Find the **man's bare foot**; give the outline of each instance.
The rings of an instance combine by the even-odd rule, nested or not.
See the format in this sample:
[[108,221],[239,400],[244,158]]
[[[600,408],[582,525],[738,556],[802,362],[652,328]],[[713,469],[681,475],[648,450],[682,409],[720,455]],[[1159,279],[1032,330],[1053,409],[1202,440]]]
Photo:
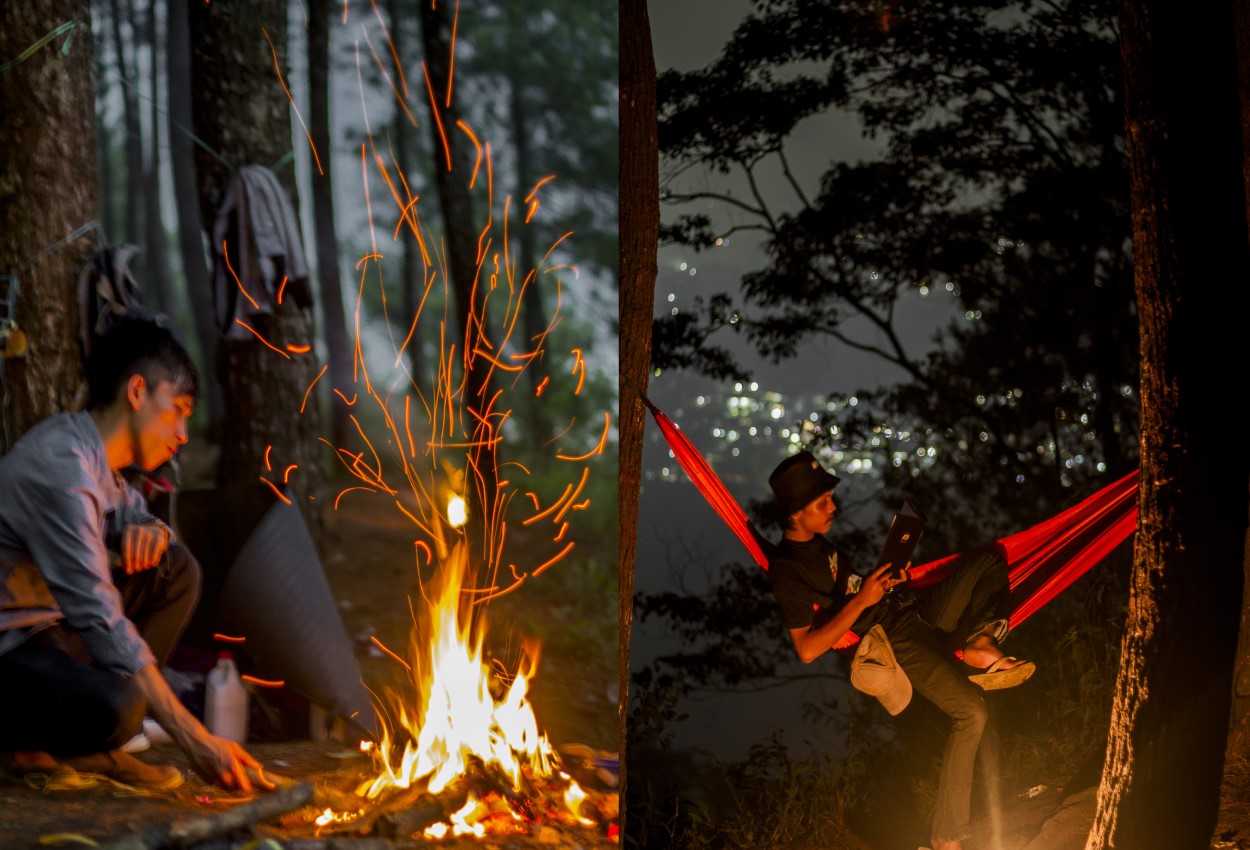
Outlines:
[[962,842],[958,840],[949,841],[933,838],[930,841],[932,850],[962,850]]
[[[965,646],[963,656],[964,663],[974,668],[987,669],[1005,656],[992,635],[983,632],[970,639]],[[1001,670],[1007,670],[1028,662],[1009,658],[997,667]]]

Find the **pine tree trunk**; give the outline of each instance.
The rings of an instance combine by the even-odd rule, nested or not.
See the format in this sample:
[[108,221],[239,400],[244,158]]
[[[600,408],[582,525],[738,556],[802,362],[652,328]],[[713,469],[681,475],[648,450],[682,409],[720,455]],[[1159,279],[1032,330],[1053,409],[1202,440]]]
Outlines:
[[[114,47],[118,70],[122,77],[122,96],[125,135],[124,143],[125,157],[125,180],[126,192],[122,200],[124,229],[121,240],[142,247],[142,218],[144,189],[142,140],[139,122],[136,88],[138,82],[132,53],[123,36],[122,22],[130,19],[130,3],[126,0],[111,0],[110,9]],[[142,287],[146,282],[147,251],[143,250],[132,263],[132,271]]]
[[[329,0],[309,0],[308,56],[310,103],[310,128],[322,171],[312,175],[312,193],[316,238],[317,266],[330,380],[326,393],[337,387],[347,394],[352,384],[352,351],[347,332],[339,272],[339,256],[335,226],[332,171],[333,149],[330,131],[329,52],[329,19],[331,12]],[[333,403],[330,408],[333,440],[336,446],[345,446],[354,433],[346,406]]]
[[[116,217],[114,213],[114,190],[113,171],[110,164],[111,129],[104,121],[104,105],[109,99],[111,85],[105,71],[104,50],[95,50],[94,64],[96,96],[95,111],[97,169],[99,177],[99,213],[101,241],[105,241],[116,233]],[[98,28],[101,23],[97,20],[93,25]]]
[[[61,36],[0,76],[0,209],[0,277],[0,297],[4,296],[16,277],[18,287],[14,318],[30,343],[25,357],[2,360],[0,378],[0,453],[37,421],[70,407],[82,375],[76,323],[75,285],[80,268],[93,254],[93,231],[63,246],[51,247],[98,216],[95,146],[89,142],[95,134],[95,103],[92,79],[93,45],[87,26],[74,29],[67,54],[62,52],[67,37]],[[90,22],[90,6],[86,0],[51,0],[39,3],[0,3],[0,57],[14,58],[65,21]]]
[[1206,5],[1201,15],[1167,0],[1129,1],[1122,7],[1121,26],[1126,85],[1126,140],[1132,180],[1133,247],[1141,344],[1141,466],[1140,513],[1127,626],[1112,710],[1111,732],[1090,848],[1193,848],[1209,846],[1215,825],[1232,692],[1232,674],[1243,591],[1250,465],[1227,433],[1240,393],[1232,387],[1209,389],[1225,371],[1247,361],[1243,318],[1250,304],[1246,287],[1227,284],[1250,279],[1232,0]]
[[[643,436],[646,412],[639,393],[646,390],[650,365],[650,347],[659,221],[658,149],[656,119],[656,73],[646,0],[622,0],[620,7],[620,242],[621,276],[620,308],[621,326],[620,344],[619,565],[620,702],[618,711],[622,753],[620,795],[627,800],[626,743],[626,717],[638,507],[641,478]],[[620,829],[625,834],[625,813],[622,809]]]
[[162,214],[161,170],[160,117],[159,107],[160,51],[161,40],[158,32],[156,8],[158,0],[147,0],[146,39],[150,54],[149,121],[150,131],[146,144],[144,171],[144,209],[147,280],[142,281],[145,293],[149,293],[154,297],[149,307],[174,317],[179,315],[174,297],[164,218]]
[[[529,121],[524,94],[526,81],[518,49],[508,51],[509,112],[516,173],[516,186],[513,197],[513,208],[522,218],[526,210],[525,198],[536,180],[533,172]],[[539,279],[525,289],[523,323],[526,341],[536,339],[544,332],[547,322]],[[534,266],[536,251],[534,230],[532,226],[521,225],[515,229],[518,242],[517,256],[519,268],[524,275]],[[528,370],[531,388],[536,389],[541,379],[540,371],[536,369]],[[514,11],[510,26],[517,29],[523,26]],[[546,439],[545,432],[535,431],[535,439]]]
[[[530,120],[525,95],[527,76],[523,67],[522,49],[518,46],[525,36],[511,35],[512,49],[507,51],[506,70],[509,89],[509,130],[515,163],[515,187],[512,204],[514,224],[510,228],[510,233],[515,234],[515,258],[522,277],[536,267],[536,225],[523,223],[528,208],[525,199],[537,180],[534,171]],[[524,421],[534,442],[545,442],[553,433],[552,408],[536,395],[542,378],[542,371],[532,366],[527,371],[531,395],[523,409]],[[522,322],[525,345],[541,338],[548,322],[542,289],[543,277],[537,274],[524,291]],[[508,29],[512,33],[524,33],[524,21],[517,9],[509,11]]]
[[[412,380],[419,386],[433,386],[434,376],[425,374],[424,333],[429,326],[425,316],[429,301],[422,310],[421,301],[425,286],[415,236],[405,227],[400,230],[405,236],[400,247],[402,254],[400,272],[405,326],[402,330],[405,337],[416,317],[411,339],[405,351]],[[414,138],[410,132],[408,115],[397,107],[392,121],[396,164],[414,195],[418,193],[412,169]],[[387,8],[396,55],[404,58],[407,40],[402,32],[403,13],[401,0],[389,0]],[[407,101],[411,110],[413,98],[410,90]],[[398,80],[399,67],[395,67],[392,72]],[[423,315],[416,315],[420,308]]]
[[[235,169],[253,163],[273,168],[286,159],[292,145],[288,101],[276,76],[273,49],[277,52],[279,66],[286,72],[287,25],[285,4],[254,0],[191,5],[190,31],[194,33],[191,55],[194,132],[217,156],[198,146],[195,151],[201,219],[209,234]],[[319,513],[311,503],[324,477],[318,435],[322,434],[317,406],[309,404],[301,414],[303,397],[319,371],[314,354],[294,355],[288,360],[258,341],[219,339],[217,365],[228,413],[223,424],[218,478],[222,484],[257,483],[262,476],[281,485],[283,469],[297,465],[288,482],[292,498],[300,505],[315,535],[320,531]],[[312,317],[298,307],[289,293],[268,322],[256,328],[274,347],[311,344],[313,337]],[[298,208],[293,171],[289,165],[276,172],[294,206]],[[265,462],[268,447],[274,446],[269,466]]]
[[199,206],[196,200],[196,168],[190,135],[192,127],[190,45],[188,6],[183,0],[167,0],[167,92],[169,148],[176,209],[180,257],[200,353],[201,387],[207,409],[209,440],[216,442],[220,433],[224,412],[224,404],[219,380],[213,367],[217,345],[217,331],[213,316],[210,276],[204,249],[205,243]]
[[[1250,810],[1250,607],[1243,591],[1241,623],[1234,675],[1235,686],[1231,713],[1228,745],[1226,753],[1221,813]],[[1247,220],[1250,224],[1250,8],[1244,2],[1235,6],[1235,24],[1234,37],[1237,48],[1240,113],[1243,149],[1243,189],[1247,212]],[[1250,588],[1250,549],[1248,549],[1243,568],[1243,585]]]
[[[458,359],[466,365],[463,390],[463,406],[483,413],[490,401],[489,382],[490,365],[486,358],[474,355],[480,334],[471,318],[481,310],[481,296],[477,295],[476,233],[481,225],[474,220],[473,202],[468,185],[472,171],[472,159],[463,134],[456,126],[459,115],[455,93],[447,100],[451,61],[451,23],[447,4],[422,1],[419,6],[425,65],[430,77],[435,102],[430,106],[438,111],[444,132],[439,134],[435,121],[428,122],[433,136],[436,182],[447,250],[451,288],[456,302],[455,327],[448,335],[457,343]],[[498,489],[498,470],[481,465],[474,465],[482,478],[466,495],[476,516],[492,516]],[[475,417],[469,415],[462,420],[465,430],[475,428]]]

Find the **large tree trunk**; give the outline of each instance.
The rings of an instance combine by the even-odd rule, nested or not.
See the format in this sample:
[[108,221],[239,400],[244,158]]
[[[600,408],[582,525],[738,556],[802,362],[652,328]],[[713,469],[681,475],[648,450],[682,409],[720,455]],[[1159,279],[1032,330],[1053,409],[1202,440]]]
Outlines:
[[150,131],[146,146],[143,180],[144,184],[144,209],[147,280],[141,281],[145,292],[154,295],[153,302],[147,306],[174,317],[179,315],[174,295],[161,197],[161,159],[159,97],[161,39],[158,30],[156,9],[158,0],[148,0],[146,23],[146,39],[150,53],[149,107]]
[[[94,64],[96,96],[95,111],[97,169],[99,180],[99,217],[101,232],[107,237],[115,232],[116,222],[113,205],[114,193],[113,171],[110,164],[111,128],[104,122],[104,106],[109,100],[111,86],[105,71],[103,41],[98,41],[94,57]],[[99,28],[99,20],[94,25]]]
[[[658,155],[656,112],[656,74],[646,0],[622,0],[620,7],[620,177],[619,181],[621,284],[619,315],[621,319],[620,349],[619,549],[619,594],[620,674],[618,711],[622,760],[620,794],[627,800],[626,725],[634,566],[643,438],[646,412],[639,393],[645,391],[648,381],[653,304],[656,275],[659,216]],[[620,829],[625,832],[625,813],[622,809]]]
[[[111,0],[110,13],[117,66],[122,78],[122,95],[125,136],[125,194],[122,200],[124,229],[120,241],[142,246],[142,217],[144,188],[143,177],[143,152],[136,91],[138,76],[132,59],[133,51],[129,49],[122,32],[122,23],[130,19],[130,3],[126,0]],[[132,268],[137,280],[142,284],[146,280],[147,254],[146,250],[139,254]]]
[[[330,104],[329,81],[331,61],[329,51],[329,19],[331,12],[329,0],[310,0],[307,49],[310,99],[310,128],[322,171],[312,177],[312,196],[314,213],[319,290],[322,302],[324,333],[328,358],[330,386],[346,393],[352,385],[352,354],[346,329],[341,285],[334,209],[332,172],[333,148],[330,130]],[[346,405],[331,404],[332,438],[336,446],[344,446],[353,432]]]
[[[191,32],[195,33],[191,55],[194,132],[217,156],[197,146],[195,151],[201,218],[209,233],[235,170],[249,163],[272,167],[286,159],[292,145],[288,101],[276,76],[273,51],[286,74],[287,21],[285,4],[254,0],[224,3],[191,3]],[[217,365],[229,414],[223,424],[219,481],[224,484],[256,482],[263,476],[281,486],[282,470],[294,463],[298,468],[288,481],[291,493],[317,535],[320,517],[311,502],[322,480],[318,408],[309,404],[301,414],[304,395],[319,371],[312,353],[284,358],[257,340],[219,339]],[[289,293],[258,330],[275,347],[312,344],[312,320]],[[277,173],[293,205],[297,207],[293,170],[287,166]],[[269,446],[273,449],[271,474],[264,460]]]
[[[514,43],[514,49],[509,50],[506,69],[509,87],[509,105],[510,133],[515,160],[516,185],[513,197],[513,209],[523,216],[526,211],[525,199],[536,179],[533,171],[528,107],[525,100],[526,75],[522,65],[521,50],[515,46],[515,40],[510,38]],[[526,341],[541,338],[548,319],[544,308],[541,288],[537,280],[525,290],[523,321]],[[522,274],[535,267],[536,242],[534,227],[523,225],[513,229],[517,234],[517,261]],[[534,405],[535,421],[534,440],[544,440],[548,437],[540,424],[546,406]],[[507,19],[509,34],[525,26],[517,9],[511,9]],[[528,372],[531,389],[536,390],[541,379],[539,370],[531,368]]]
[[[422,308],[421,301],[425,286],[415,237],[404,227],[400,232],[406,235],[399,247],[402,253],[400,270],[405,326],[401,329],[406,337],[411,326],[412,337],[405,351],[412,380],[419,386],[433,386],[434,375],[425,375],[424,338],[423,333],[430,323],[422,320],[426,311]],[[392,123],[396,167],[404,176],[405,181],[414,195],[419,193],[412,167],[414,160],[413,147],[417,139],[410,131],[408,114],[396,105]],[[396,56],[393,78],[398,82],[408,40],[402,31],[403,7],[401,0],[388,0],[388,15]],[[405,97],[411,107],[410,91]]]
[[[505,68],[509,89],[509,131],[515,162],[515,187],[512,204],[513,216],[522,219],[509,228],[514,235],[515,255],[520,274],[527,275],[537,262],[536,225],[522,223],[528,209],[525,199],[538,178],[535,174],[532,129],[525,89],[530,80],[525,67],[520,45],[525,43],[524,28],[523,12],[512,8],[506,16],[509,44]],[[551,438],[553,429],[552,408],[536,395],[542,379],[540,369],[531,368],[527,370],[531,394],[522,412],[532,441],[543,442]],[[539,275],[524,289],[522,323],[526,344],[542,338],[548,319]]]
[[1140,515],[1127,626],[1112,712],[1111,733],[1090,848],[1193,848],[1209,846],[1215,823],[1229,715],[1233,665],[1243,590],[1250,464],[1227,434],[1240,393],[1234,386],[1212,390],[1210,384],[1246,362],[1244,318],[1250,305],[1244,280],[1250,279],[1232,0],[1206,4],[1201,15],[1169,0],[1127,0],[1121,18],[1126,85],[1126,138],[1132,178],[1133,246],[1141,344],[1141,466]]
[[189,135],[192,125],[190,47],[188,4],[183,0],[167,0],[167,75],[168,128],[171,168],[176,204],[179,251],[200,354],[201,386],[206,399],[209,440],[216,441],[220,433],[224,407],[221,388],[213,367],[217,345],[217,331],[213,317],[210,276],[205,256],[200,207],[196,202],[196,174],[192,140]]
[[[0,254],[0,300],[17,280],[18,288],[13,318],[28,337],[29,347],[25,357],[5,359],[0,366],[0,453],[37,421],[70,407],[82,374],[77,339],[75,285],[80,268],[92,255],[92,232],[60,246],[56,244],[97,216],[97,178],[94,145],[89,142],[95,135],[92,40],[86,27],[73,30],[67,54],[62,52],[65,36],[49,43],[0,75]],[[0,2],[0,57],[10,60],[66,21],[89,22],[91,12],[87,0],[50,0],[40,3]]]
[[[1250,608],[1243,591],[1243,600],[1235,674],[1235,683],[1225,764],[1225,777],[1221,813],[1250,811]],[[1234,38],[1237,46],[1241,134],[1243,149],[1243,191],[1247,212],[1247,221],[1250,228],[1250,6],[1241,2],[1236,5]],[[1246,587],[1250,587],[1250,554],[1244,563],[1243,578]]]

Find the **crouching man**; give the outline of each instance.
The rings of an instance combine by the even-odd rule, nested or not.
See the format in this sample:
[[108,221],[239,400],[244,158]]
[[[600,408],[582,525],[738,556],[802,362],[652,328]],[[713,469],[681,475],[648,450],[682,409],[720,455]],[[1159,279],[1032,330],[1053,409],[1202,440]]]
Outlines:
[[[104,774],[122,782],[158,789],[176,788],[183,776],[175,767],[149,765],[122,751],[123,744],[139,732],[146,712],[172,736],[199,775],[226,788],[251,791],[247,768],[259,770],[258,762],[239,745],[211,734],[177,699],[159,668],[177,643],[198,602],[200,567],[187,551],[172,541],[170,529],[148,512],[145,501],[118,473],[132,464],[150,472],[167,462],[187,440],[187,422],[196,401],[198,378],[190,357],[168,329],[147,320],[123,319],[96,342],[86,366],[89,397],[87,411],[57,414],[32,427],[0,461],[0,751],[12,753],[17,770],[51,769],[61,765]],[[120,563],[111,567],[109,541],[120,553]]]

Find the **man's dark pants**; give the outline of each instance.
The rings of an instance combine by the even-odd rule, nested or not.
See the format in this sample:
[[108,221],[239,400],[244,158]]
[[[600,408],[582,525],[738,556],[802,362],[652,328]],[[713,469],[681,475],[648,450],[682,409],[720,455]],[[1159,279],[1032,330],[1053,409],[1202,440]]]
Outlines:
[[[94,665],[81,638],[62,622],[37,631],[17,647],[0,656],[0,682],[4,683],[0,704],[0,751],[39,750],[58,756],[74,756],[117,749],[140,731],[146,706],[137,686],[129,678]],[[185,548],[174,544],[158,566],[129,576],[117,569],[113,576],[121,593],[126,614],[136,626],[159,663],[163,663],[178,642],[197,604],[200,585],[200,566]]]
[[[931,837],[948,841],[969,839],[970,804],[974,764],[986,730],[988,716],[982,690],[968,680],[966,671],[961,672],[953,662],[950,639],[961,649],[965,640],[1004,616],[1008,583],[1006,563],[996,549],[988,548],[969,553],[952,575],[924,594],[914,606],[893,613],[883,624],[897,660],[911,681],[915,691],[929,700],[951,718],[951,731],[945,749],[940,772]],[[1005,637],[1005,621],[997,637]],[[985,735],[985,744],[993,740],[993,735]]]

